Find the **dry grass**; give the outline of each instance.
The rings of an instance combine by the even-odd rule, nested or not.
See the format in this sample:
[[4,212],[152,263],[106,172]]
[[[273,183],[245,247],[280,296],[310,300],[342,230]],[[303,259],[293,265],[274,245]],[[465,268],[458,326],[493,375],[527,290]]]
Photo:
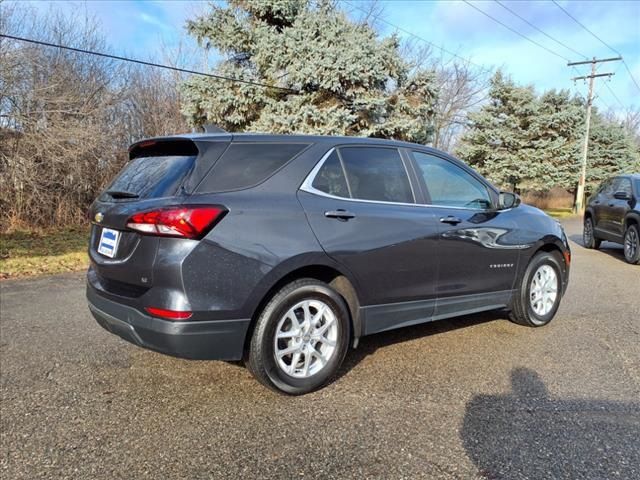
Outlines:
[[61,229],[37,231],[17,231],[10,233],[0,233],[0,279],[16,278],[59,273],[84,269],[88,266],[87,250],[89,234],[89,227],[84,226]]
[[572,208],[560,208],[552,209],[554,208],[550,208],[548,209],[544,209],[545,212],[549,215],[555,218],[560,218],[558,219],[570,217],[574,215],[573,210]]

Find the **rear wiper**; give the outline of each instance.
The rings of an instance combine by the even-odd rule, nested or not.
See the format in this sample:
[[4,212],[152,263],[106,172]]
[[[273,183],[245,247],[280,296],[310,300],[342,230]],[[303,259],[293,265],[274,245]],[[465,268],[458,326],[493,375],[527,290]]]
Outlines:
[[112,198],[116,199],[129,198],[137,198],[140,196],[137,194],[132,192],[113,190],[109,190],[104,193],[109,194]]

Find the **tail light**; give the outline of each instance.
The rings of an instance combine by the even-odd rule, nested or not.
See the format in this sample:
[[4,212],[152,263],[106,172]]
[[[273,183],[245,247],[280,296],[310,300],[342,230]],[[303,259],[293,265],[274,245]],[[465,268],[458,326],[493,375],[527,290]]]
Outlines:
[[127,221],[127,227],[145,234],[195,239],[202,238],[228,211],[222,206],[179,206],[159,209],[135,214]]
[[192,316],[192,312],[188,311],[177,311],[152,307],[145,307],[145,310],[152,315],[160,318],[172,320],[187,320]]

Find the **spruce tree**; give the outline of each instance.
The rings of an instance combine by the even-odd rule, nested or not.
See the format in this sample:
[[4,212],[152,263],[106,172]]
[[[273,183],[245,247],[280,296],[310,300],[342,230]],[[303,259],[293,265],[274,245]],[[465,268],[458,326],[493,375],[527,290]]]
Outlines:
[[368,25],[351,22],[334,2],[303,0],[231,0],[223,5],[212,5],[210,13],[187,23],[187,29],[204,48],[216,48],[224,57],[215,73],[296,90],[298,94],[256,86],[199,77],[192,78],[183,85],[184,101],[183,111],[192,124],[214,123],[229,131],[257,131],[277,133],[299,133],[353,135],[396,138],[424,143],[428,141],[431,132],[437,91],[434,74],[423,70],[410,75],[410,66],[400,55],[398,38],[394,36],[382,39]]

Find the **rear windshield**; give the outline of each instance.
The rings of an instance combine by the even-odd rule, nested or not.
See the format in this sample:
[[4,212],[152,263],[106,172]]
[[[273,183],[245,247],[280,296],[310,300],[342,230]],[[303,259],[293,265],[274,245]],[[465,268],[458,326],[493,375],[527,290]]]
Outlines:
[[270,176],[308,146],[307,144],[289,143],[232,143],[224,154],[217,162],[198,188],[200,193],[208,193],[242,189],[250,187],[262,182]]
[[129,162],[105,191],[102,196],[104,200],[144,199],[171,196],[176,194],[181,184],[193,166],[196,156],[153,156],[149,157],[138,157]]

